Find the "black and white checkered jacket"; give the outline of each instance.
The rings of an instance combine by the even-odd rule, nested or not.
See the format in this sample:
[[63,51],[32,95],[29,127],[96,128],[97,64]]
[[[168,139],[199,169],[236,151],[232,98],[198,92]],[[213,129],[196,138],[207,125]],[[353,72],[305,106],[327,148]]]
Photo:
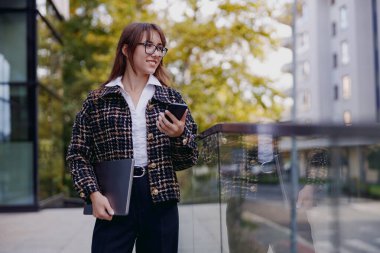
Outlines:
[[[131,115],[127,103],[123,97],[118,86],[112,87],[103,87],[90,93],[76,117],[73,127],[71,142],[68,149],[67,160],[69,164],[74,185],[81,198],[87,199],[92,192],[100,190],[96,180],[92,164],[97,162],[129,158],[133,158],[132,129]],[[164,111],[170,102],[184,103],[180,94],[172,88],[161,86],[156,86],[154,95],[146,107],[147,135],[148,173],[152,198],[154,203],[162,202],[170,200],[180,200],[180,192],[175,171],[186,169],[194,165],[198,157],[198,151],[195,139],[197,131],[197,126],[189,112],[187,116],[184,133],[179,137],[171,138],[159,131],[156,124],[160,112]]]

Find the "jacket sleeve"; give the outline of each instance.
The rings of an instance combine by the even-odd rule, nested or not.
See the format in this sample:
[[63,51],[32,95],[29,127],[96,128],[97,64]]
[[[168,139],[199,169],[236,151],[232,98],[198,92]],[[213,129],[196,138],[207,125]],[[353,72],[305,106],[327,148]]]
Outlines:
[[306,169],[306,175],[307,179],[306,184],[318,185],[322,185],[325,183],[327,176],[327,169],[329,165],[330,161],[328,150],[321,148],[317,147],[312,150],[309,153],[307,157],[308,161],[308,165]]
[[[171,144],[171,153],[173,166],[174,170],[178,171],[186,169],[191,167],[196,164],[198,157],[198,149],[196,141],[197,131],[197,126],[194,120],[191,115],[190,111],[188,111],[184,131],[182,135],[178,137],[170,138]],[[177,93],[179,97],[179,103],[185,103],[179,93]]]
[[68,162],[75,189],[76,189],[82,199],[87,200],[92,192],[99,191],[99,187],[97,183],[96,177],[91,163],[93,142],[89,116],[90,108],[88,98],[83,104],[81,111],[76,116],[74,124],[73,124],[71,141],[68,149],[68,153],[66,159]]

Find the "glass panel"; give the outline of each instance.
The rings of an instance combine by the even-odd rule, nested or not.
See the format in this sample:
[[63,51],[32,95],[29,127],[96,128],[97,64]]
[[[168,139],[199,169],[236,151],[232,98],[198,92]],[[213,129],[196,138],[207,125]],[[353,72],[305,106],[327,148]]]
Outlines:
[[225,209],[226,218],[222,220],[222,224],[227,227],[228,248],[230,252],[251,252],[266,253],[269,249],[273,252],[290,252],[289,236],[290,212],[287,192],[289,187],[288,181],[286,181],[286,186],[280,184],[281,180],[287,180],[289,172],[280,170],[278,157],[276,140],[269,135],[248,135],[224,134],[221,140],[220,152],[221,164],[220,170],[221,174],[222,204],[224,202],[226,206],[222,213]]
[[33,184],[33,145],[31,131],[33,122],[30,118],[30,114],[29,110],[34,106],[30,98],[27,88],[23,87],[12,87],[2,84],[0,87],[0,205],[25,205],[34,203]]
[[0,168],[1,166],[0,175],[0,205],[26,205],[34,203],[33,186],[33,142],[0,142]]
[[322,147],[304,148],[300,151],[300,169],[303,175],[300,182],[300,196],[302,195],[304,205],[300,205],[299,214],[305,213],[308,221],[312,229],[313,243],[317,252],[369,252],[380,252],[380,246],[377,241],[380,236],[380,232],[377,228],[380,224],[378,180],[380,155],[378,145],[370,144],[378,141],[363,138],[354,140],[348,139],[326,140]]
[[[210,199],[207,204],[200,204],[195,201],[193,207],[187,206],[187,228],[193,228],[193,231],[187,231],[188,237],[194,243],[183,252],[255,252],[259,253],[276,252],[288,253],[297,251],[302,253],[311,252],[380,252],[379,238],[380,212],[380,137],[368,136],[365,129],[359,132],[354,126],[337,128],[325,135],[316,135],[311,128],[305,126],[300,132],[302,136],[295,136],[296,152],[296,164],[299,176],[298,189],[292,183],[292,136],[297,128],[288,128],[288,135],[278,137],[282,125],[272,128],[277,135],[265,134],[241,134],[239,130],[234,133],[219,133],[209,136],[200,142],[200,162],[193,170],[190,181],[193,196],[188,199],[196,199],[201,192],[202,200]],[[211,176],[211,181],[205,180],[203,184],[198,183],[197,177],[208,175],[214,166],[219,164],[220,177],[218,186],[208,183],[219,178]],[[220,188],[220,215],[214,206],[218,205],[206,190],[198,191],[208,187],[210,192]],[[292,216],[291,204],[297,205],[296,215]],[[205,235],[205,227],[209,228],[210,234]],[[220,241],[222,248],[214,247]],[[218,224],[221,235],[216,234]],[[293,230],[292,224],[296,224],[297,231]],[[296,198],[292,198],[294,190]],[[220,145],[215,145],[216,140]]]
[[0,1],[0,9],[3,8],[25,8],[27,5],[27,1],[25,0],[17,0],[7,1],[4,0]]
[[8,81],[13,82],[21,82],[26,81],[27,75],[27,54],[26,37],[27,33],[26,28],[26,14],[14,13],[0,13],[0,29],[1,33],[0,46],[0,58],[3,58],[0,62],[0,68],[1,70],[5,68],[9,71],[9,76]]
[[[178,177],[181,188],[181,203],[185,203],[185,205],[180,205],[180,241],[179,252],[221,252],[222,242],[220,228],[221,230],[220,202],[218,159],[218,140],[215,134],[199,142],[199,148],[200,156],[197,165],[190,170],[182,171],[178,173]],[[193,205],[186,205],[191,203]]]
[[11,131],[10,126],[11,122],[10,109],[11,111],[10,102],[10,88],[8,84],[6,84],[9,80],[9,63],[4,59],[3,55],[0,54],[0,142],[3,141],[9,140]]

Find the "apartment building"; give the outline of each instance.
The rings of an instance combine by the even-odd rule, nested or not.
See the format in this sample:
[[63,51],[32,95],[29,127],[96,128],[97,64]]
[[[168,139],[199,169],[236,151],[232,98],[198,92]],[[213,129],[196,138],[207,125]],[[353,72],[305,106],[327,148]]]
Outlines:
[[[380,6],[380,0],[298,0],[300,6],[298,15],[296,19],[296,104],[296,122],[301,123],[309,123],[313,124],[324,123],[343,124],[347,125],[356,124],[367,124],[380,122],[379,67],[379,55],[378,51],[380,38],[378,34]],[[345,149],[343,171],[350,171],[349,180],[357,179],[363,182],[376,182],[378,171],[371,169],[365,161],[369,151],[353,144],[352,147]],[[300,163],[301,177],[305,172],[305,166]],[[291,67],[287,65],[283,69],[290,71]],[[303,149],[301,142],[298,149]],[[362,140],[363,144],[369,140]]]
[[376,26],[378,26],[378,19],[375,27],[376,17],[380,10],[376,0],[305,0],[301,2],[302,7],[296,22],[297,30],[297,102],[296,121],[304,123],[317,123],[326,122],[350,124],[361,123],[371,123],[379,121],[378,116],[379,111],[378,82],[378,67],[375,61],[376,54],[377,36]]

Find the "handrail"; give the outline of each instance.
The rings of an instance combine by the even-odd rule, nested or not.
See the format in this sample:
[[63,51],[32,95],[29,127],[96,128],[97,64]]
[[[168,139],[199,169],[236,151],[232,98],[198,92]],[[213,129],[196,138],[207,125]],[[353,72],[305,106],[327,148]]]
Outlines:
[[291,136],[324,135],[338,137],[364,137],[380,137],[380,124],[365,124],[345,126],[346,125],[328,124],[305,124],[283,123],[253,124],[255,123],[220,123],[211,127],[200,133],[198,137],[202,139],[213,134],[222,132],[225,133],[254,134],[269,134],[275,136]]

